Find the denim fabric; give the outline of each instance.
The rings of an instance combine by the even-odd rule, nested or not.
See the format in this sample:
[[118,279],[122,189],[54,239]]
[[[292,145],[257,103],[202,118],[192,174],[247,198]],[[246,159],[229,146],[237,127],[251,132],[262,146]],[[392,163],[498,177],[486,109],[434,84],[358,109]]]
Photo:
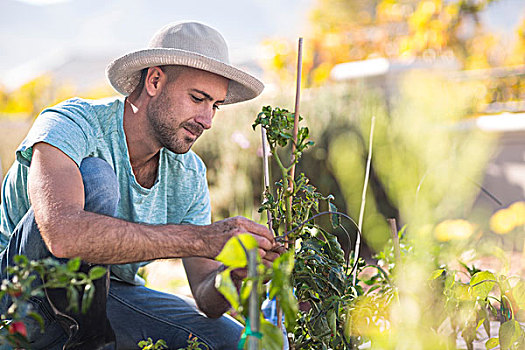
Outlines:
[[150,337],[154,340],[163,339],[168,343],[169,349],[185,348],[190,335],[195,336],[211,349],[233,350],[237,348],[237,344],[243,329],[242,325],[228,316],[223,316],[217,319],[208,318],[198,311],[192,299],[186,298],[151,290],[141,286],[134,286],[120,281],[112,281],[107,305],[108,309],[108,316],[117,338],[118,349],[133,349],[139,341]]
[[[190,334],[196,336],[211,349],[235,349],[243,327],[231,318],[224,316],[218,319],[211,319],[204,316],[195,308],[181,298],[123,282],[111,281],[107,306],[107,313],[117,338],[116,349],[138,349],[137,342],[150,337],[155,340],[162,338],[167,341],[170,349],[184,348]],[[119,197],[118,182],[111,166],[101,159],[95,158],[87,158],[82,161],[80,168],[84,184],[85,198],[85,210],[111,216],[115,213]],[[16,227],[7,247],[0,255],[0,264],[2,268],[2,278],[10,277],[5,273],[5,266],[13,264],[14,255],[25,254],[31,261],[52,256],[43,241],[35,221],[33,210],[30,209]],[[28,334],[33,349],[60,349],[68,338],[57,322],[46,299],[36,298],[30,302],[42,316],[45,322],[45,332],[42,334],[37,323],[29,318],[26,323]],[[5,312],[10,302],[3,299],[0,312]]]

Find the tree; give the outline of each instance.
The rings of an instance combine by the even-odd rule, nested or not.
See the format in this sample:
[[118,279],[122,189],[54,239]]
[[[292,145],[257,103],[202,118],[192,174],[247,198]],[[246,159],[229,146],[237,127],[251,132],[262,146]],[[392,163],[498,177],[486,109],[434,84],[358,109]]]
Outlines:
[[[423,58],[431,61],[440,58],[456,59],[466,69],[488,68],[505,64],[508,52],[498,45],[498,37],[486,29],[480,19],[480,13],[496,0],[356,0],[352,1],[338,0],[317,0],[310,14],[310,32],[305,35],[306,41],[303,65],[304,81],[307,86],[316,86],[326,80],[332,67],[339,63],[372,58],[377,56],[392,59],[402,59]],[[265,42],[273,58],[269,65],[276,78],[282,81],[292,77],[295,70],[295,52],[291,44],[281,39],[273,39]],[[522,47],[525,25],[520,31]]]

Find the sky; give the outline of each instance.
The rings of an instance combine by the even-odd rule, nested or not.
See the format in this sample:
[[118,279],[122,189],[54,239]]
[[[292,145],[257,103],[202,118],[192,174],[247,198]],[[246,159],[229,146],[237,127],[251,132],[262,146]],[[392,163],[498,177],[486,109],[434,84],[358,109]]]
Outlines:
[[50,55],[55,51],[71,50],[82,51],[110,51],[119,55],[145,46],[156,31],[168,23],[184,20],[196,20],[211,25],[220,31],[230,46],[232,60],[240,59],[263,39],[269,36],[278,36],[291,37],[298,36],[306,23],[307,12],[312,0],[225,0],[221,1],[211,0],[188,1],[164,0],[0,0],[0,73],[25,61]]
[[[183,20],[195,20],[206,23],[216,28],[222,33],[229,45],[232,63],[241,62],[261,53],[257,49],[262,39],[270,37],[283,37],[294,39],[306,34],[308,23],[308,12],[316,0],[173,0],[0,0],[0,78],[9,76],[16,80],[24,74],[31,74],[30,66],[42,65],[66,54],[107,55],[108,61],[133,50],[145,47],[153,34],[167,23]],[[499,0],[483,16],[484,21],[494,30],[510,32],[516,26],[525,13],[525,0]]]

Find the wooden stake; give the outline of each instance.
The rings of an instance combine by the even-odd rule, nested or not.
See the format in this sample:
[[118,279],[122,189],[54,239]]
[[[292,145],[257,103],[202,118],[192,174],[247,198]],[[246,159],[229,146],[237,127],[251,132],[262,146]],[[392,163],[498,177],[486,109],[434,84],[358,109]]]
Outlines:
[[400,261],[401,257],[400,248],[399,235],[397,230],[396,219],[394,218],[391,218],[387,219],[388,224],[389,223],[391,231],[391,235],[394,249],[394,258],[396,263],[396,267],[397,267]]
[[[269,166],[268,162],[269,150],[269,146],[267,142],[266,133],[266,129],[263,127],[261,127],[262,144],[263,158],[263,174],[265,191],[270,191],[270,183]],[[267,224],[270,231],[273,232],[272,225],[273,220],[271,211],[268,208],[267,213]]]
[[[299,119],[300,113],[299,114],[300,106],[301,85],[302,67],[302,54],[303,38],[299,38],[298,43],[298,55],[297,66],[296,89],[295,107],[294,114],[294,123],[293,136],[292,153],[291,158],[292,164],[295,160],[294,154],[296,150],[297,139]],[[291,175],[290,184],[291,188],[293,186],[293,182],[295,175],[295,164],[293,164],[290,174]]]
[[[373,136],[375,123],[375,116],[373,116],[371,122],[371,127],[369,141],[369,151],[367,161],[364,183],[362,195],[362,198],[360,211],[358,224],[359,232],[363,233],[362,229],[362,225],[366,200],[366,195],[370,173],[372,153]],[[357,237],[354,255],[354,260],[357,260],[359,258],[361,237],[358,233]],[[357,275],[357,269],[356,269],[353,276],[353,283],[355,286]]]

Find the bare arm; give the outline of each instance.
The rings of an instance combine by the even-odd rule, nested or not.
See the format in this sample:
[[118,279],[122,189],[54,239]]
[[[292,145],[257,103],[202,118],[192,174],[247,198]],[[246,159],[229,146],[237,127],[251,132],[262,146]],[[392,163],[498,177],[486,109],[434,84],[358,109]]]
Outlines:
[[60,150],[45,143],[34,144],[32,161],[29,173],[29,193],[31,202],[42,237],[51,253],[57,257],[70,258],[78,256],[90,263],[116,264],[175,257],[198,257],[213,258],[218,254],[227,240],[234,235],[247,232],[252,233],[259,243],[262,255],[273,247],[273,238],[270,232],[262,231],[259,225],[243,218],[234,218],[205,226],[187,225],[148,225],[133,223],[102,215],[84,211],[84,195],[81,174],[75,163]]

